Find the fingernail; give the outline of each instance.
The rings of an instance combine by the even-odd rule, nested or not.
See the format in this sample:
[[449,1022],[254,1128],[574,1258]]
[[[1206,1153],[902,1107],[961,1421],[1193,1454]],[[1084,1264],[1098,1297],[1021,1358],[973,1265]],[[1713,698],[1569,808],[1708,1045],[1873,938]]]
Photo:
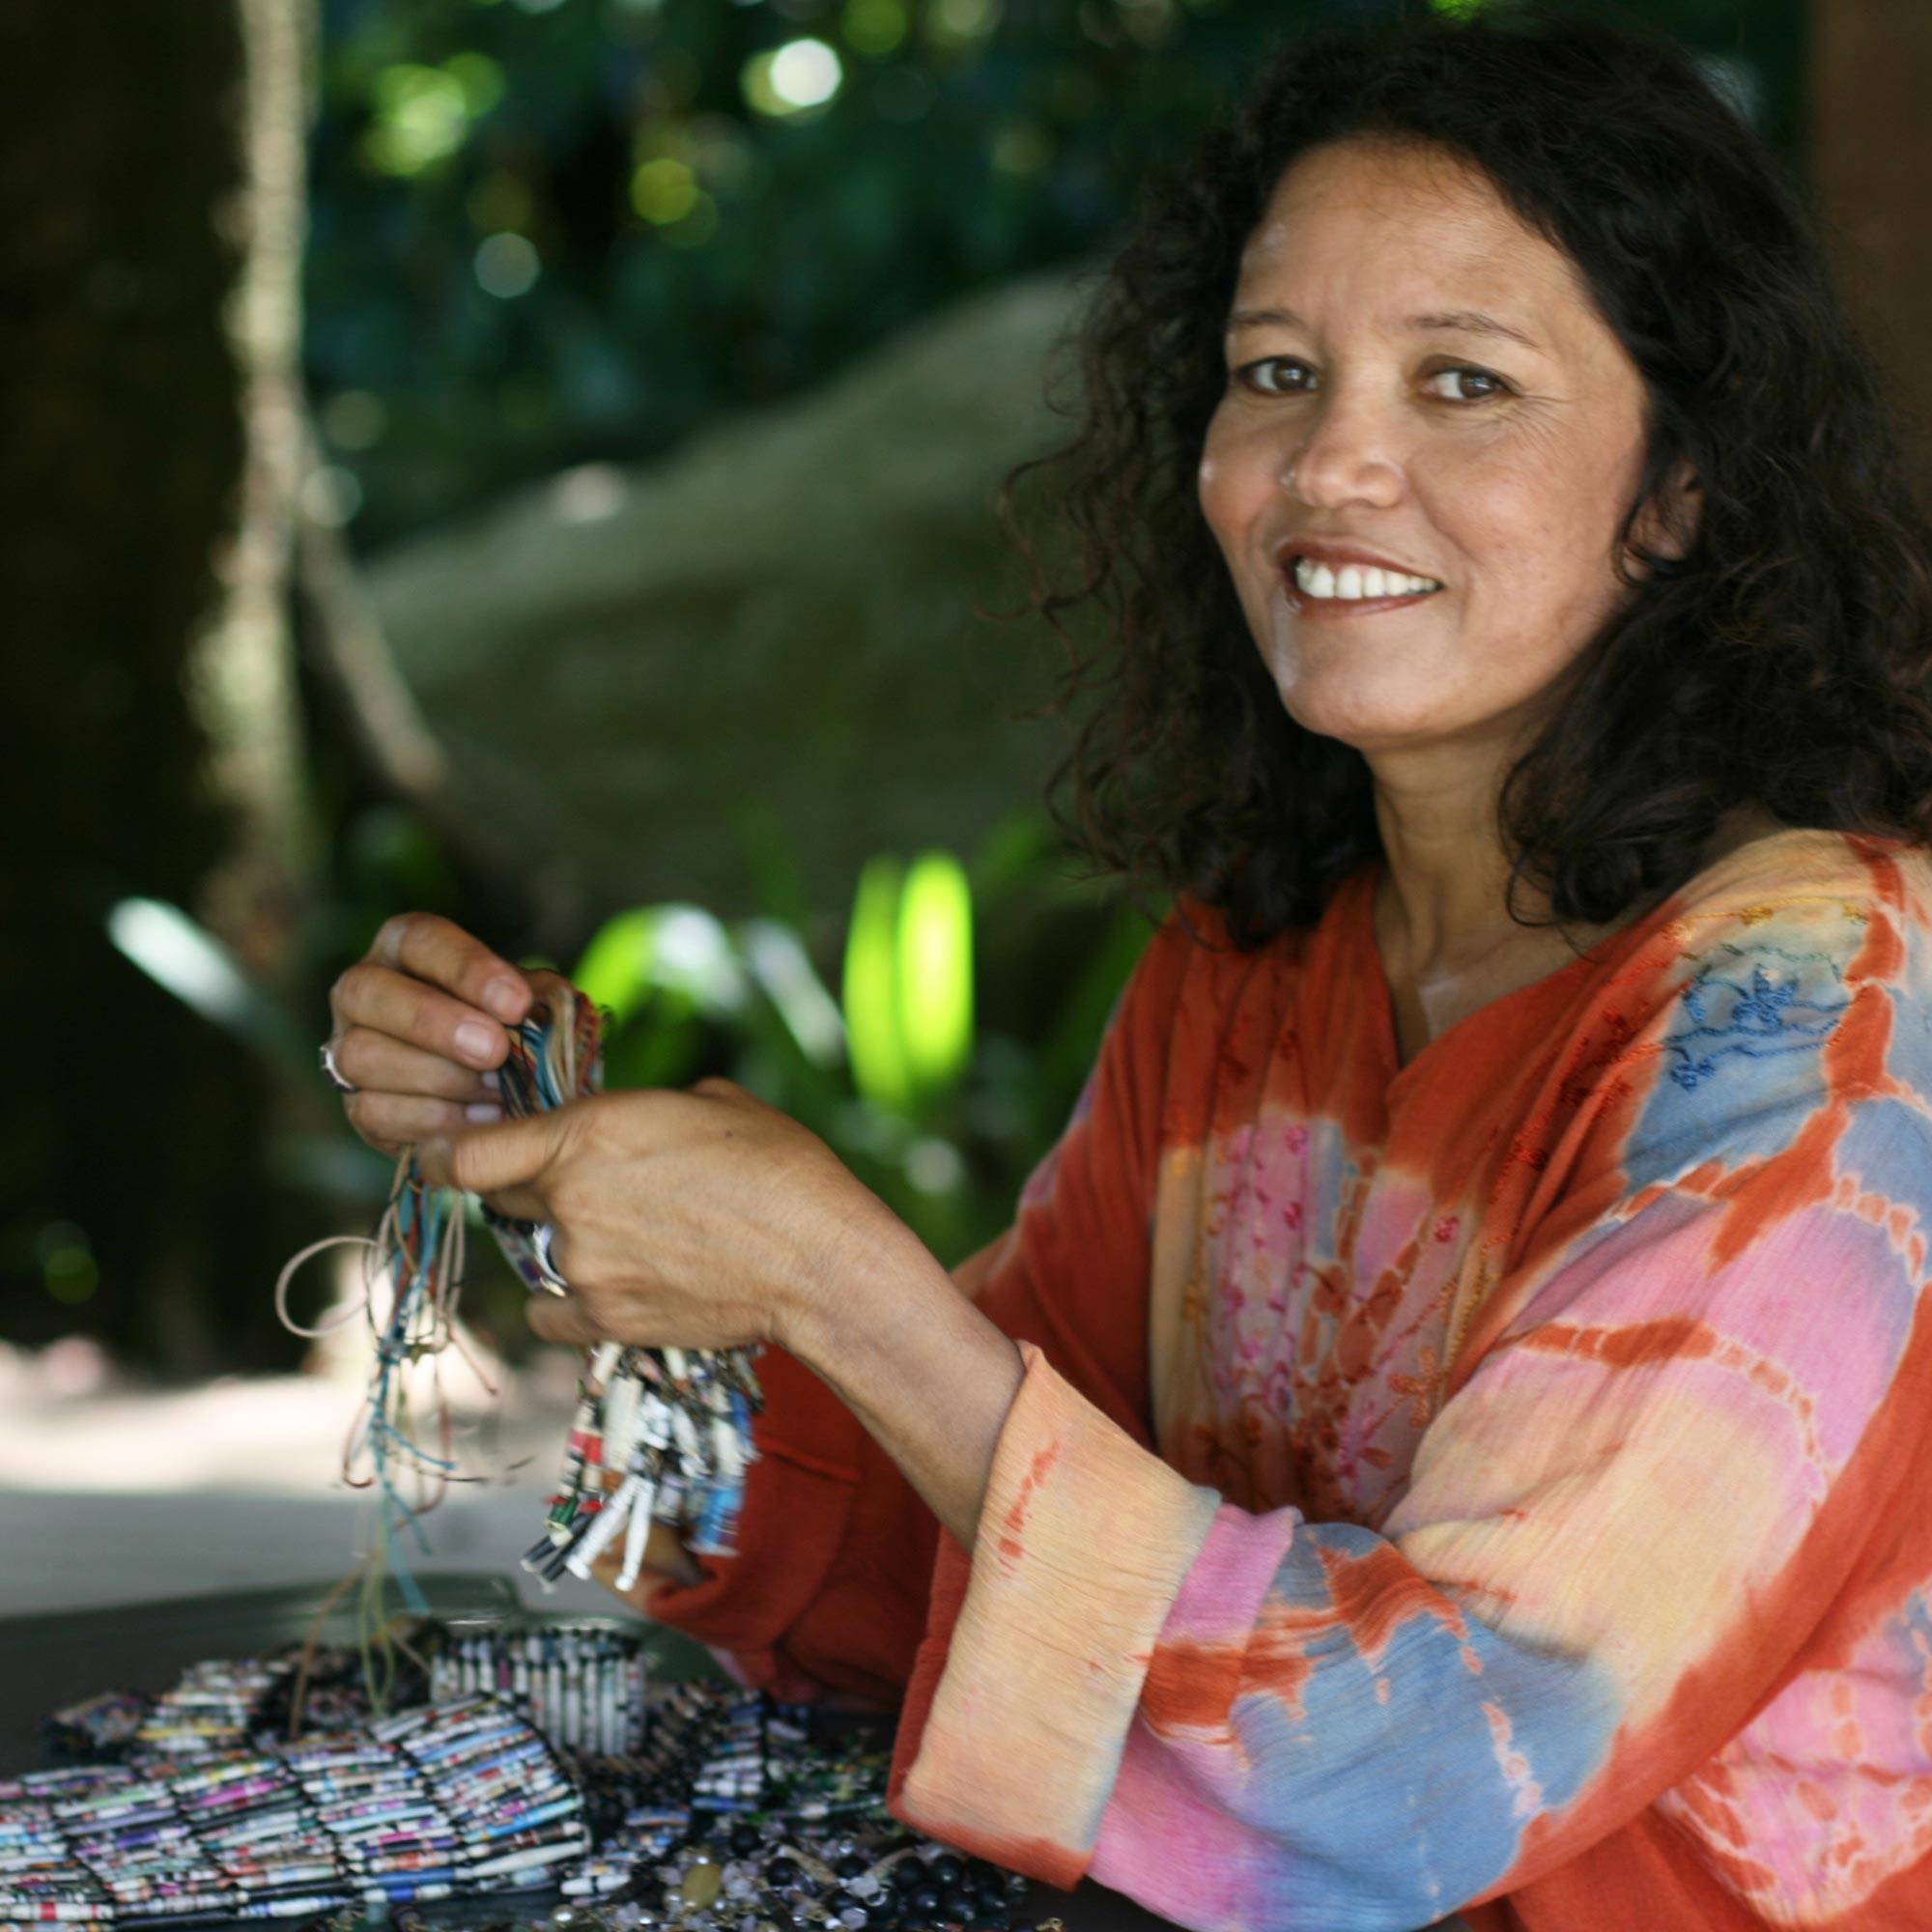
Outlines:
[[466,1055],[474,1059],[485,1059],[492,1053],[495,1044],[492,1030],[476,1022],[467,1022],[458,1026],[455,1034],[456,1043]]
[[493,1092],[500,1092],[500,1075],[497,1069],[492,1068],[483,1071],[480,1077],[483,1085]]
[[513,1021],[522,1009],[524,996],[523,989],[512,981],[500,979],[491,981],[485,991],[485,1004],[504,1021]]
[[472,1122],[485,1122],[499,1121],[503,1118],[503,1111],[500,1106],[490,1102],[475,1102],[466,1105],[466,1117]]

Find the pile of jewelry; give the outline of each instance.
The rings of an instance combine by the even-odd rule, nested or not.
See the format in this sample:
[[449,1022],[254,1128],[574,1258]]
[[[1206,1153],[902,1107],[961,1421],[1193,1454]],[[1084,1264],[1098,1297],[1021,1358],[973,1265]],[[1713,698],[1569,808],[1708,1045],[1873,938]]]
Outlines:
[[552,1884],[556,1866],[588,1849],[582,1796],[538,1734],[493,1697],[413,1711],[365,1730],[243,1752],[220,1752],[161,1772],[131,1765],[40,1771],[0,1784],[0,1921],[168,1927],[225,1918],[298,1918],[355,1903],[369,1907]]
[[634,1805],[593,1854],[564,1876],[560,1888],[573,1904],[553,1915],[553,1926],[620,1932],[923,1932],[923,1928],[963,1927],[968,1932],[1009,1932],[1029,1922],[1021,1913],[1029,1882],[989,1863],[964,1858],[892,1820],[883,1803],[891,1751],[877,1726],[857,1725],[841,1749],[811,1740],[810,1711],[724,1684],[654,1686],[649,1747],[629,1770],[636,1778]]
[[259,1710],[270,1690],[294,1667],[286,1656],[208,1662],[190,1666],[173,1688],[156,1699],[136,1732],[135,1745],[139,1751],[171,1754],[213,1752],[244,1747],[258,1720]]
[[581,1795],[540,1735],[498,1700],[480,1697],[405,1712],[364,1729],[260,1749],[211,1753],[163,1773],[131,1765],[59,1769],[0,1783],[0,1922],[170,1927],[232,1918],[311,1917],[350,1904],[375,1906],[547,1886],[589,1846]]
[[[763,1403],[750,1350],[686,1350],[608,1344],[587,1353],[558,1487],[552,1496],[545,1535],[523,1560],[549,1587],[568,1573],[587,1579],[597,1558],[627,1531],[617,1587],[628,1590],[639,1579],[652,1520],[678,1526],[691,1549],[707,1553],[732,1553],[746,1467],[755,1459],[751,1421]],[[569,985],[541,996],[525,1021],[510,1030],[510,1054],[497,1074],[505,1115],[525,1118],[597,1091],[602,1079],[602,1012]],[[568,1286],[550,1264],[550,1227],[499,1215],[486,1207],[483,1215],[515,1271],[531,1290],[567,1293]]]
[[316,1918],[347,1908],[344,1930],[365,1911],[458,1897],[555,1888],[568,1902],[551,1914],[549,1932],[1019,1932],[1027,1881],[908,1832],[884,1806],[891,1749],[887,1720],[855,1717],[822,1724],[811,1710],[724,1682],[650,1682],[639,1632],[600,1619],[541,1623],[475,1619],[412,1629],[408,1647],[428,1668],[397,1680],[409,1707],[374,1720],[348,1698],[327,1713],[333,1727],[287,1741],[292,1677],[327,1680],[350,1653],[201,1663],[145,1710],[178,1714],[151,1739],[130,1743],[128,1764],[57,1769],[0,1783],[0,1932],[27,1923],[166,1928],[242,1918]]
[[554,1747],[570,1753],[599,1759],[626,1759],[642,1749],[647,1676],[639,1625],[586,1617],[520,1628],[492,1619],[448,1622],[431,1659],[428,1692],[435,1702],[481,1692],[496,1693],[522,1710]]

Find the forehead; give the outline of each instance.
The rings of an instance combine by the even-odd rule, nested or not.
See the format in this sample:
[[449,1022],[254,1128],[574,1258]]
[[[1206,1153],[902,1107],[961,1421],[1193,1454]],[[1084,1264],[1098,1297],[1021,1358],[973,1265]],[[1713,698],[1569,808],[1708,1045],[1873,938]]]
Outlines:
[[1576,266],[1566,254],[1517,217],[1482,172],[1443,149],[1352,139],[1309,150],[1286,170],[1243,248],[1236,305],[1277,299],[1312,319],[1321,303],[1363,304],[1390,320],[1414,308],[1471,306],[1505,313],[1545,341],[1568,328],[1603,329]]

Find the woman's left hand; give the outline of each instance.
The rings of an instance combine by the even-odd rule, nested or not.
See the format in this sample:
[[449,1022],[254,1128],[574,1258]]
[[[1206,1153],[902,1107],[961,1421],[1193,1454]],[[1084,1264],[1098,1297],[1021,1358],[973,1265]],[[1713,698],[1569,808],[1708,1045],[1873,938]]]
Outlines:
[[810,1130],[726,1079],[712,1076],[686,1090],[653,1089],[598,1094],[542,1113],[422,1142],[416,1155],[426,1182],[475,1192],[500,1214],[552,1224],[551,1263],[573,1292],[563,1298],[533,1294],[526,1309],[532,1326],[549,1340],[583,1345],[606,1339],[639,1345],[716,1349],[773,1342],[787,1348],[838,1295],[841,1256],[864,1254],[867,1240],[904,1241],[911,1232]]

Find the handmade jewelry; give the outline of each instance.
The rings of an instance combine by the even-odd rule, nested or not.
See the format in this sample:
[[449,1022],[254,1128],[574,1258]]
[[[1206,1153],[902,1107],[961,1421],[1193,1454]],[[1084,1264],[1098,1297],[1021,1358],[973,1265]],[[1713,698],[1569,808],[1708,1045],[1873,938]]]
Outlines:
[[[440,1356],[453,1344],[488,1388],[488,1379],[463,1348],[455,1318],[466,1260],[464,1210],[456,1191],[428,1188],[411,1148],[397,1163],[387,1206],[373,1237],[336,1236],[309,1245],[286,1264],[274,1290],[278,1317],[295,1334],[317,1337],[362,1314],[369,1321],[377,1357],[370,1386],[343,1452],[343,1480],[378,1494],[377,1546],[367,1584],[392,1572],[412,1611],[428,1610],[400,1546],[405,1531],[427,1552],[420,1521],[459,1475],[451,1451],[452,1422],[440,1381]],[[586,1351],[578,1407],[542,1537],[523,1558],[549,1589],[567,1572],[582,1577],[624,1533],[618,1588],[629,1589],[639,1579],[653,1520],[676,1525],[696,1552],[730,1554],[749,1463],[756,1458],[751,1424],[764,1402],[749,1350],[686,1350],[608,1344]],[[603,1012],[571,986],[560,985],[539,998],[527,1018],[513,1030],[498,1082],[505,1113],[522,1118],[588,1095],[601,1086]],[[346,1241],[371,1250],[362,1300],[323,1327],[301,1327],[288,1312],[287,1292],[296,1269],[312,1255]],[[484,1217],[519,1276],[533,1290],[565,1291],[534,1225],[483,1208]],[[411,1421],[409,1370],[423,1361],[430,1365],[437,1446],[424,1446]],[[387,1310],[378,1315],[374,1283],[380,1275],[390,1283]]]
[[[583,1578],[622,1532],[625,1538],[616,1587],[630,1589],[639,1577],[651,1520],[665,1520],[685,1532],[690,1548],[706,1553],[731,1554],[746,1468],[755,1457],[751,1422],[764,1402],[753,1365],[755,1350],[688,1350],[604,1344],[586,1351],[577,1410],[543,1538],[525,1555],[524,1566],[552,1587],[566,1572]],[[524,1118],[596,1092],[602,1080],[603,1013],[574,988],[563,984],[545,994],[511,1034],[510,1054],[497,1075],[505,1114]],[[521,1279],[535,1292],[568,1290],[551,1263],[549,1228],[496,1213],[485,1206],[484,1217]]]
[[590,1847],[582,1794],[540,1735],[501,1701],[482,1697],[415,1709],[355,1732],[258,1748],[213,1751],[159,1770],[130,1765],[39,1772],[0,1784],[0,1921],[178,1928],[207,1918],[313,1917],[351,1903],[384,1906],[469,1893],[545,1887]]
[[602,1618],[556,1621],[520,1630],[493,1619],[447,1624],[432,1658],[429,1687],[434,1701],[485,1691],[504,1698],[524,1712],[554,1747],[582,1759],[626,1759],[642,1749],[647,1674],[639,1627]]
[[[526,1642],[546,1630],[459,1623],[416,1634],[431,1658],[425,1688],[459,1686],[459,1694],[332,1734],[215,1748],[202,1732],[126,1765],[65,1768],[0,1783],[0,1928],[25,1922],[167,1929],[240,1918],[316,1918],[327,1912],[556,1888],[569,1900],[543,1922],[554,1932],[1019,1932],[1027,1881],[908,1832],[884,1809],[890,1748],[863,1725],[837,1749],[812,1740],[810,1710],[725,1683],[646,1684],[640,1743],[629,1753],[562,1748],[502,1697],[461,1693],[461,1684],[509,1668],[512,1700],[531,1701],[540,1676],[554,1724],[571,1722],[572,1698],[548,1681],[572,1634],[587,1657],[623,1629],[587,1619],[578,1628],[551,1626],[552,1656]],[[178,1686],[225,1696],[284,1658],[199,1664]]]

